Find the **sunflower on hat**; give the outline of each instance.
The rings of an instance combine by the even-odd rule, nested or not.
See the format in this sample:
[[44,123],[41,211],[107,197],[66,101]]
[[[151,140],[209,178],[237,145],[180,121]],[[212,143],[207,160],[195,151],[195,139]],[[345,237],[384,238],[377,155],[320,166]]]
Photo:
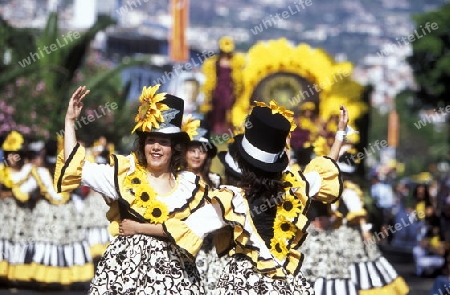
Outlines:
[[200,126],[200,120],[196,119],[193,118],[191,114],[189,114],[183,118],[183,122],[182,125],[181,130],[185,132],[189,135],[190,140],[194,140],[193,139],[198,133],[197,131]]
[[2,149],[5,151],[16,152],[23,148],[24,139],[22,135],[19,132],[15,131],[11,131],[7,136],[4,142],[3,141]]
[[144,86],[141,94],[139,100],[141,104],[138,109],[138,113],[135,118],[136,124],[131,133],[134,133],[137,129],[145,132],[151,132],[153,128],[159,128],[160,123],[164,122],[164,118],[162,112],[170,109],[167,105],[161,102],[165,99],[166,93],[156,93],[160,86],[160,84],[150,87],[146,87]]

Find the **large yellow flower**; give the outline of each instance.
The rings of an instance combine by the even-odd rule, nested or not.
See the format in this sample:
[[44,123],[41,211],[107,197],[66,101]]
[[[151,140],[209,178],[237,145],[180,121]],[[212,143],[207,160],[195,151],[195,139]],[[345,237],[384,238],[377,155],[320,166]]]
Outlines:
[[273,255],[278,259],[280,260],[284,260],[286,257],[288,253],[287,245],[286,244],[286,240],[282,238],[275,236],[271,239],[271,243],[270,245],[271,249],[270,250]]
[[191,113],[183,118],[183,123],[181,129],[182,131],[186,132],[189,136],[192,141],[196,135],[198,134],[197,131],[197,130],[200,126],[200,120],[192,118],[192,117]]
[[280,114],[288,120],[291,126],[290,129],[291,133],[296,127],[296,125],[294,121],[294,114],[292,111],[288,110],[283,106],[279,106],[275,100],[271,100],[269,105],[263,102],[255,101],[255,103],[257,106],[270,108],[272,110],[272,114],[276,114],[278,113]]
[[274,236],[277,237],[281,238],[290,239],[295,236],[296,228],[293,223],[288,220],[282,215],[278,215],[275,219],[273,228],[274,230]]
[[162,202],[157,200],[153,200],[147,208],[144,214],[144,218],[148,220],[152,223],[160,223],[158,224],[165,222],[168,218],[169,216],[169,212],[167,206]]
[[225,53],[230,53],[235,50],[234,49],[235,47],[234,42],[232,38],[228,36],[223,36],[219,41],[219,49]]
[[279,212],[280,214],[286,218],[291,219],[295,218],[298,215],[302,212],[302,208],[303,206],[301,202],[294,196],[292,195],[288,192],[286,192],[284,201],[280,204],[277,213]]
[[164,122],[162,112],[169,109],[169,108],[166,104],[162,103],[165,97],[166,93],[160,93],[156,94],[156,91],[160,88],[160,83],[152,87],[144,87],[139,99],[141,104],[138,109],[138,113],[135,118],[135,122],[137,123],[131,133],[138,129],[145,132],[151,132],[153,128],[159,128],[160,123]]
[[11,131],[7,136],[1,148],[5,151],[9,151],[11,152],[18,151],[21,149],[24,142],[24,138],[23,137],[20,133],[16,131]]

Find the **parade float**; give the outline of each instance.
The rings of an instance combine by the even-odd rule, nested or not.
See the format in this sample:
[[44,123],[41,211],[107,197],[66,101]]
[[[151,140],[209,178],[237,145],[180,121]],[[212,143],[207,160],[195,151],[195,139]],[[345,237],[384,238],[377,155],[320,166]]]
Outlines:
[[[234,86],[235,101],[228,117],[235,129],[240,130],[254,100],[268,103],[273,99],[296,115],[298,125],[310,131],[318,126],[317,122],[321,122],[328,133],[334,133],[337,127],[335,118],[338,114],[340,105],[345,105],[348,109],[351,116],[349,124],[363,133],[367,133],[361,119],[367,113],[368,107],[364,99],[364,87],[353,79],[353,65],[349,62],[337,62],[325,51],[303,43],[296,45],[286,39],[282,38],[276,40],[260,41],[255,44],[245,53],[233,53],[239,62],[230,61],[231,73],[231,81]],[[213,99],[220,100],[220,97],[214,97],[214,90],[217,86],[217,72],[214,67],[219,59],[215,56],[204,62],[203,69],[205,80],[203,87],[205,98],[205,104],[201,109],[205,114],[210,110]],[[300,140],[301,145],[307,145],[316,140],[319,132],[310,132]],[[300,114],[305,111],[312,111],[314,120]],[[354,135],[352,141],[357,144],[360,140],[358,135]],[[234,46],[229,46],[230,52],[234,49]],[[245,60],[241,59],[243,54]]]

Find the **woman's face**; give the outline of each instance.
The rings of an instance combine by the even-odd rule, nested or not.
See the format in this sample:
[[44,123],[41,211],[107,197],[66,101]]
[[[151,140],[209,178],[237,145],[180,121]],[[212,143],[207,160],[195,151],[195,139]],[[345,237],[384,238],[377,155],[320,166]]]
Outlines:
[[146,137],[145,143],[144,150],[147,163],[147,168],[152,171],[157,172],[170,172],[170,164],[172,153],[171,143],[171,139],[169,136],[157,134],[151,134]]
[[424,199],[425,195],[425,187],[423,186],[419,186],[417,189],[417,193],[416,195],[417,199]]
[[200,144],[194,143],[190,143],[187,149],[186,156],[187,165],[189,170],[195,172],[197,172],[202,169],[202,167],[206,160],[208,155],[206,150],[204,150]]

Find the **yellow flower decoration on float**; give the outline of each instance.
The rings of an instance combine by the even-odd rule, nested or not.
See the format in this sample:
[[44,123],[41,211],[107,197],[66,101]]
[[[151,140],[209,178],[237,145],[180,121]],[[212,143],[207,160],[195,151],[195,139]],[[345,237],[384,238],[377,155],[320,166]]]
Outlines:
[[198,135],[197,130],[200,126],[200,120],[196,119],[193,118],[191,114],[189,114],[183,118],[183,122],[181,128],[182,131],[187,133],[189,136],[191,141],[192,140],[193,140],[196,134],[197,135]]
[[293,223],[288,220],[282,215],[277,215],[274,222],[274,236],[277,237],[288,239],[290,239],[295,236],[296,231],[296,227],[293,224]]
[[138,129],[145,132],[150,132],[154,128],[159,128],[159,123],[165,122],[162,113],[162,112],[170,109],[166,104],[162,103],[165,97],[166,93],[160,93],[156,94],[156,92],[159,88],[160,84],[150,87],[144,87],[140,96],[139,100],[141,104],[138,109],[138,113],[135,118],[135,122],[137,123],[131,133],[133,133]]
[[155,223],[162,223],[167,220],[169,216],[169,212],[167,206],[162,202],[157,200],[153,200],[149,205],[146,210],[144,214],[144,218],[150,220],[151,220]]
[[271,249],[270,250],[273,255],[278,259],[281,261],[285,259],[289,251],[288,250],[286,246],[286,242],[284,238],[278,237],[275,236],[275,237],[271,239],[271,243],[270,245]]
[[3,151],[8,151],[15,152],[20,150],[21,149],[24,142],[24,138],[23,137],[20,133],[16,131],[11,131],[7,136],[2,146]]
[[318,136],[316,140],[313,142],[306,145],[311,146],[313,146],[314,149],[313,150],[316,156],[325,156],[329,154],[331,148],[328,143],[327,139],[322,136]]
[[291,133],[296,127],[296,125],[294,121],[294,114],[292,111],[288,110],[283,106],[279,106],[275,100],[271,100],[269,105],[263,102],[258,101],[254,101],[256,105],[262,107],[266,107],[272,110],[272,114],[280,114],[288,120],[291,126],[290,129]]
[[219,43],[219,49],[225,53],[229,53],[233,51],[235,47],[234,42],[232,38],[228,36],[223,36],[225,37],[220,38]]

